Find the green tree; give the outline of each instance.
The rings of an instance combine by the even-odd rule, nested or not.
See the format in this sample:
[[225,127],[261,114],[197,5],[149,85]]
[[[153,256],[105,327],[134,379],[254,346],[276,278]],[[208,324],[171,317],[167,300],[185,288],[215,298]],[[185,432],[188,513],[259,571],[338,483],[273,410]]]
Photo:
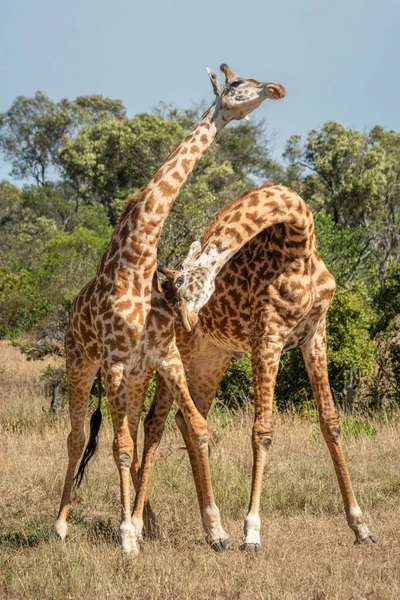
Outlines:
[[335,222],[356,225],[362,224],[366,227],[370,223],[376,204],[380,202],[384,188],[387,183],[385,177],[385,153],[379,145],[371,145],[367,135],[334,122],[329,122],[319,131],[312,130],[309,134],[303,152],[303,158],[306,168],[318,175],[318,182],[312,177],[308,183],[308,189],[310,193],[310,199],[317,207],[321,205],[330,211]]
[[178,123],[164,120],[161,116],[143,114],[131,119],[123,120],[109,119],[84,128],[77,134],[76,138],[67,141],[60,153],[60,157],[65,175],[81,199],[87,203],[99,203],[106,207],[111,223],[116,223],[121,207],[121,201],[131,195],[144,184],[163,161],[176,143],[183,137],[184,132]]
[[58,106],[43,93],[38,91],[33,98],[17,97],[8,111],[0,115],[0,146],[6,159],[12,166],[11,174],[17,178],[24,179],[33,177],[37,185],[45,185],[47,181],[47,176],[51,166],[57,164],[58,158],[58,152],[62,144],[63,137],[70,132],[74,122],[71,114],[64,101]]
[[[21,191],[3,182],[0,186],[0,323],[0,336],[14,335],[28,331],[37,326],[52,313],[67,305],[94,274],[102,252],[109,241],[111,230],[105,209],[101,207],[85,206],[76,214],[59,191],[43,187],[28,186]],[[72,230],[65,229],[65,219],[70,209],[73,216]]]
[[395,264],[387,272],[384,279],[382,287],[377,292],[373,300],[374,307],[378,314],[378,319],[374,331],[376,333],[389,329],[394,325],[400,315],[400,264]]
[[349,129],[335,122],[328,122],[319,131],[313,130],[309,134],[303,147],[299,136],[292,136],[287,145],[285,156],[288,163],[288,177],[300,181],[299,188],[316,212],[323,209],[332,216],[335,224],[363,228],[363,254],[374,254],[374,268],[381,284],[388,266],[397,261],[400,254],[400,151],[400,134],[377,127],[368,134]]
[[[84,203],[98,203],[105,206],[111,223],[115,223],[129,195],[134,195],[164,160],[172,149],[184,136],[198,116],[196,111],[179,111],[170,107],[161,107],[155,115],[138,115],[134,118],[123,121],[109,120],[82,129],[75,138],[66,143],[60,155],[66,177]],[[269,151],[264,139],[253,124],[247,123],[224,131],[213,146],[207,152],[185,185],[172,210],[164,229],[160,245],[160,261],[171,263],[181,258],[192,240],[199,236],[202,230],[219,209],[255,183],[249,179],[274,168],[275,163],[269,158]]]
[[38,91],[32,99],[22,96],[17,97],[8,110],[0,115],[0,148],[7,162],[11,164],[11,175],[18,179],[33,178],[37,185],[45,185],[49,183],[53,171],[59,169],[59,152],[66,138],[75,134],[78,129],[86,124],[92,124],[106,118],[125,119],[125,110],[121,102],[95,95],[77,98],[74,102],[64,99],[56,103],[48,98],[43,92]]
[[314,216],[315,227],[318,249],[326,265],[335,277],[338,286],[343,287],[356,280],[366,282],[373,288],[376,284],[376,275],[374,269],[374,250],[363,226],[353,226],[336,224],[330,214],[324,208]]

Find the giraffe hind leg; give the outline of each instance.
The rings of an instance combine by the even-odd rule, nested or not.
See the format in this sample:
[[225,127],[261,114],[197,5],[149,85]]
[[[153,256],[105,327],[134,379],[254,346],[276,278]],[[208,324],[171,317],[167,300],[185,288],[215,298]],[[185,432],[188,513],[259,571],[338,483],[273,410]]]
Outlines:
[[253,381],[255,400],[254,422],[252,433],[253,461],[251,492],[249,508],[244,524],[244,540],[239,550],[257,554],[261,548],[260,500],[264,473],[268,450],[272,441],[272,419],[273,397],[283,342],[278,343],[273,340],[269,340],[267,336],[262,335],[253,341],[252,363],[253,367]]
[[68,458],[68,464],[58,517],[53,526],[51,536],[54,539],[64,539],[67,533],[67,519],[76,466],[84,448],[85,441],[84,422],[88,404],[90,390],[94,380],[97,369],[97,366],[79,358],[68,370],[69,396],[69,407],[71,426],[71,430],[67,438]]
[[326,355],[326,341],[325,318],[323,318],[315,335],[301,347],[302,352],[318,409],[321,430],[329,450],[333,463],[344,504],[348,524],[355,535],[355,543],[375,543],[376,541],[365,524],[362,512],[357,502],[353,489],[344,454],[340,442],[340,431],[337,412],[333,400],[329,384]]
[[163,379],[157,373],[157,382],[155,395],[144,422],[144,429],[145,435],[139,483],[135,500],[133,515],[134,518],[143,518],[145,531],[147,537],[155,539],[160,537],[160,531],[156,515],[152,512],[147,496],[147,491],[150,475],[154,461],[154,457],[162,436],[164,428],[165,420],[172,405],[173,399],[168,390]]

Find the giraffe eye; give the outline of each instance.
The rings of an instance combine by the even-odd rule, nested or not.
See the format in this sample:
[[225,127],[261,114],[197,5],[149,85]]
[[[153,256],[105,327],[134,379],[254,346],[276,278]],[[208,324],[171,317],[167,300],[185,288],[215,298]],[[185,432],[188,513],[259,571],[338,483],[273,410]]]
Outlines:
[[184,278],[183,276],[180,276],[176,279],[175,283],[175,287],[177,288],[181,287],[184,282]]
[[230,85],[231,87],[235,87],[234,88],[239,86],[242,82],[240,81],[233,81]]

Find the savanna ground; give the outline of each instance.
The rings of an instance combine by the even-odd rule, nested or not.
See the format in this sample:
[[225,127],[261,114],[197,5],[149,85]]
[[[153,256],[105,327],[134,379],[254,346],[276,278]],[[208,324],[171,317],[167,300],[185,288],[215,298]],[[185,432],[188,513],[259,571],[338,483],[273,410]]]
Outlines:
[[153,506],[159,517],[161,540],[146,542],[140,557],[124,556],[118,546],[119,492],[117,472],[111,453],[112,426],[105,418],[100,437],[100,448],[72,506],[68,541],[63,544],[48,541],[49,532],[57,511],[66,467],[66,438],[69,426],[67,409],[63,410],[55,417],[48,414],[49,400],[38,377],[45,364],[27,362],[17,349],[0,342],[0,403],[0,594],[2,599],[171,599],[330,599],[398,599],[400,595],[400,418],[380,419],[360,431],[356,422],[347,422],[343,441],[357,494],[371,529],[378,539],[377,546],[353,546],[353,534],[347,527],[332,466],[315,418],[290,415],[276,416],[275,439],[270,452],[262,500],[263,552],[257,555],[242,554],[237,548],[242,538],[242,524],[247,508],[251,471],[251,412],[233,416],[221,410],[214,410],[210,423],[212,436],[211,458],[215,492],[225,526],[235,540],[235,549],[221,555],[214,554],[205,544],[187,457],[180,436],[171,419],[159,450],[150,490]]

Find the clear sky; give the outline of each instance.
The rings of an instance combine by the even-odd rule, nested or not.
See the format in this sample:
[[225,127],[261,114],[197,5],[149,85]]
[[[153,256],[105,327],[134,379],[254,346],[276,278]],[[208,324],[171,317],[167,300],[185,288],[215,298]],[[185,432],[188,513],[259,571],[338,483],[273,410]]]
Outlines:
[[[400,78],[399,74],[400,40],[400,2],[396,0],[223,0],[167,0],[163,2],[153,0],[0,0],[0,112],[7,110],[16,95],[32,96],[36,90],[42,90],[54,100],[96,93],[123,100],[129,115],[150,110],[162,100],[184,108],[205,99],[213,100],[205,66],[215,69],[224,61],[239,75],[283,84],[288,92],[286,98],[278,102],[265,102],[256,115],[267,120],[269,133],[276,135],[274,158],[279,158],[286,139],[295,132],[302,135],[332,119],[363,131],[377,124],[400,131]],[[0,163],[0,178],[7,176],[8,166]]]

